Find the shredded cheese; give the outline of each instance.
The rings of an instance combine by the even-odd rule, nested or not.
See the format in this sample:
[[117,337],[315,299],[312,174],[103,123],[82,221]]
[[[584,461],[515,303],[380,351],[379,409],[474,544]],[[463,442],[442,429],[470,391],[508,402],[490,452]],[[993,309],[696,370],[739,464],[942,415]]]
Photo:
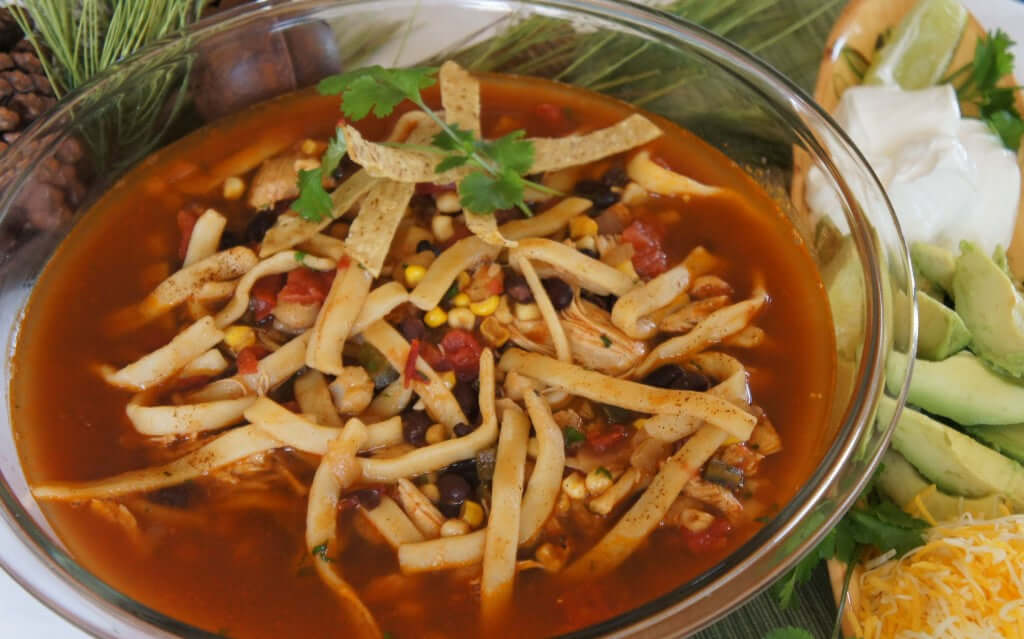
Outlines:
[[983,521],[966,516],[960,521],[931,528],[926,535],[926,543],[901,558],[883,562],[864,571],[859,580],[860,592],[854,611],[863,639],[1024,639],[1024,514]]

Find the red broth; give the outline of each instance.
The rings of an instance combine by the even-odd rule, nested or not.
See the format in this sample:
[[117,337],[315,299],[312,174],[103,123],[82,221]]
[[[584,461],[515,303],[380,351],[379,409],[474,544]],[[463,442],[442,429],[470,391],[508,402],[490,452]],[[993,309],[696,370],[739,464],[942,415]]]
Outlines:
[[[213,206],[229,217],[229,228],[244,227],[245,205],[220,198],[220,186],[195,195],[195,183],[247,149],[266,141],[329,137],[338,118],[337,99],[302,93],[274,100],[212,125],[156,153],[118,183],[80,222],[42,274],[26,314],[15,358],[12,385],[14,429],[29,482],[95,479],[169,460],[166,453],[145,445],[124,414],[130,394],[110,387],[93,371],[97,362],[128,362],[162,345],[181,327],[173,322],[157,322],[127,337],[110,338],[102,324],[111,311],[139,301],[160,280],[159,263],[177,268],[177,211],[187,205]],[[274,508],[246,508],[244,499],[225,500],[223,485],[199,480],[149,496],[122,500],[141,524],[138,534],[115,522],[120,507],[43,503],[44,511],[75,558],[89,571],[128,596],[175,619],[230,637],[314,637],[344,634],[347,623],[337,602],[318,578],[304,549],[305,497],[268,481]],[[749,295],[754,271],[762,273],[773,300],[755,322],[767,333],[766,344],[754,349],[725,349],[747,365],[754,402],[770,416],[784,443],[784,451],[764,459],[758,479],[765,515],[789,500],[812,472],[831,436],[823,431],[834,391],[835,349],[826,295],[806,246],[770,197],[733,162],[688,132],[657,119],[667,133],[648,148],[667,165],[698,180],[732,190],[738,197],[685,201],[653,197],[637,214],[666,229],[670,265],[700,244],[726,261],[720,276],[734,285],[737,300]],[[538,637],[567,632],[623,613],[695,578],[753,535],[760,525],[753,519],[733,532],[721,547],[694,553],[678,530],[658,529],[635,555],[609,576],[586,583],[567,583],[536,569],[519,573],[512,616],[488,637]],[[461,570],[396,579],[397,563],[391,548],[353,539],[337,562],[385,631],[396,637],[470,637],[480,635],[478,570]],[[537,104],[557,104],[575,125],[597,128],[615,123],[633,111],[624,104],[543,81],[492,77],[483,82],[484,130],[493,134],[505,115],[524,125],[530,135],[564,135],[566,130]],[[310,482],[310,466],[292,452],[272,454],[302,485]],[[382,137],[393,119],[360,123],[366,135]],[[603,166],[586,169],[597,176]]]

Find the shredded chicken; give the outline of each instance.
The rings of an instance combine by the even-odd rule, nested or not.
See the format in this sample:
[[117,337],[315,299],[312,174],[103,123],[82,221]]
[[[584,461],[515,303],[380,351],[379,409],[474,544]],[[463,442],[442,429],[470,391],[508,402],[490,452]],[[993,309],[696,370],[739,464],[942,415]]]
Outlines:
[[732,493],[722,486],[695,477],[689,481],[684,488],[684,494],[710,506],[724,515],[731,521],[737,521],[743,514],[743,505]]

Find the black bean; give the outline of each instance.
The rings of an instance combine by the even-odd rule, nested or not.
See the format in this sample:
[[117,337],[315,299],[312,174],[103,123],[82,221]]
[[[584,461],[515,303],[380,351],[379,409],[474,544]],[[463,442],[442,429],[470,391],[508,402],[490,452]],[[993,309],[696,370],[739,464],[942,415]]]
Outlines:
[[227,230],[222,233],[218,247],[218,250],[226,250],[242,244],[242,239],[239,234],[232,231]]
[[555,309],[559,311],[569,306],[573,299],[573,290],[567,283],[558,278],[545,278],[542,283]]
[[400,326],[400,330],[403,336],[409,341],[416,339],[424,339],[426,332],[426,327],[424,323],[419,317],[409,316],[401,321]]
[[382,496],[379,489],[368,488],[355,491],[349,495],[355,499],[361,506],[367,510],[372,510],[380,505]]
[[605,310],[610,312],[618,298],[614,294],[605,295],[601,295],[582,288],[580,294],[581,298]]
[[421,240],[416,247],[416,253],[418,253],[426,251],[430,251],[436,255],[440,253],[440,250],[433,245],[429,240]]
[[425,435],[428,429],[433,423],[431,419],[425,412],[419,411],[406,411],[402,416],[403,437],[408,443],[418,447],[426,445]]
[[643,383],[661,388],[680,390],[704,391],[710,388],[710,382],[707,377],[700,373],[677,365],[666,365],[655,370],[643,379]]
[[463,437],[471,433],[475,430],[475,427],[465,423],[460,422],[453,427],[453,432],[456,437]]
[[429,194],[415,193],[411,199],[409,205],[410,209],[415,213],[419,214],[424,217],[428,217],[432,216],[436,209],[435,205],[435,201],[432,195]]
[[332,170],[331,177],[335,180],[342,181],[360,168],[347,154],[333,171]]
[[258,212],[250,218],[245,230],[245,242],[251,244],[262,242],[267,231],[274,225],[277,215],[274,210],[266,209]]
[[610,187],[622,187],[629,183],[629,177],[624,168],[620,166],[611,167],[602,177],[601,182]]
[[597,251],[590,249],[585,248],[583,249],[578,249],[581,253],[593,259],[599,259],[599,255]]
[[619,201],[620,196],[611,190],[610,186],[595,180],[583,180],[576,184],[574,190],[575,194],[592,201],[595,209],[598,211],[606,209]]
[[519,303],[525,304],[533,302],[533,295],[523,275],[515,271],[507,271],[504,280],[505,291],[513,300]]
[[[439,505],[446,516],[457,516],[459,508],[472,493],[472,488],[469,482],[460,474],[447,472],[438,477],[437,485],[440,497]],[[449,514],[452,510],[455,514]],[[475,465],[475,460],[471,460]]]
[[470,422],[475,422],[478,411],[478,405],[479,399],[478,392],[474,391],[471,384],[460,380],[456,382],[455,386],[452,388],[452,392],[464,414]]
[[472,486],[474,486],[479,483],[478,470],[474,459],[466,459],[451,464],[444,469],[444,472],[458,474]]

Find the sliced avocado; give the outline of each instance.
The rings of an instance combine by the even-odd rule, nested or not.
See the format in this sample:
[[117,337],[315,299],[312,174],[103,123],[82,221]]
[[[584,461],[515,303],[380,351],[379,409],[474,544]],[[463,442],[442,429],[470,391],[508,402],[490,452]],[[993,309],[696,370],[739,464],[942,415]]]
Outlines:
[[832,316],[835,323],[837,349],[841,358],[851,359],[856,357],[863,336],[863,310],[865,291],[863,271],[856,247],[851,237],[847,236],[841,239],[833,257],[821,268],[822,280],[828,295]]
[[971,347],[975,353],[996,368],[1014,377],[1024,376],[1024,303],[1007,273],[976,246],[964,241],[961,245],[962,255],[958,258],[953,281],[953,295],[958,312],[972,336]]
[[919,242],[911,245],[910,250],[911,258],[915,273],[918,273],[929,283],[934,285],[951,295],[953,290],[952,284],[956,265],[956,257],[952,252],[940,246]]
[[917,353],[919,357],[929,360],[942,360],[964,349],[969,344],[971,336],[959,315],[940,301],[919,292],[917,298],[919,322],[918,345]]
[[965,513],[982,518],[992,518],[1004,515],[1009,508],[1005,498],[997,494],[992,494],[979,498],[970,498],[950,495],[937,489],[925,492],[931,484],[900,454],[890,449],[883,456],[880,471],[876,479],[876,486],[899,506],[906,507],[917,497],[926,511],[937,522],[956,520]]
[[967,432],[990,447],[1024,464],[1024,423],[1019,424],[999,425],[981,425],[966,427]]
[[[984,497],[991,494],[1005,495],[1014,510],[1024,509],[1024,467],[966,435],[909,408],[904,408],[892,437],[892,447],[914,465],[923,476],[945,492],[966,497]],[[891,419],[897,407],[895,400],[885,396],[880,401],[878,415],[883,423]]]
[[[935,362],[916,359],[906,402],[930,413],[943,416],[963,425],[988,424],[1010,424],[1024,422],[1024,385],[1017,380],[996,373],[970,352],[962,351],[944,360]],[[887,361],[887,367],[890,393],[896,394],[899,377],[898,372],[906,367],[906,355],[894,350]]]

